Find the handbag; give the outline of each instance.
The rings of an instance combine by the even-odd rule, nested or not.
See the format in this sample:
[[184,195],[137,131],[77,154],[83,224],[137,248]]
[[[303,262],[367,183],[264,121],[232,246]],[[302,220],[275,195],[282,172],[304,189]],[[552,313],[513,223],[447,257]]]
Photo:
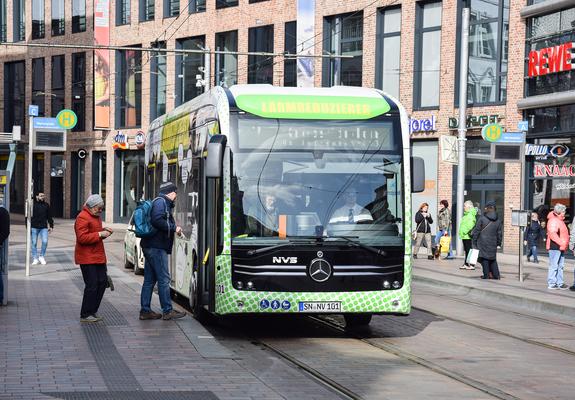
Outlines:
[[417,239],[417,233],[419,232],[417,232],[421,224],[425,219],[419,223],[414,231],[412,231],[412,239],[415,240]]
[[107,274],[107,279],[106,288],[108,288],[112,291],[114,291],[114,284],[112,279],[110,275]]
[[470,249],[466,261],[467,264],[471,265],[475,265],[477,262],[479,255],[479,250],[477,249]]

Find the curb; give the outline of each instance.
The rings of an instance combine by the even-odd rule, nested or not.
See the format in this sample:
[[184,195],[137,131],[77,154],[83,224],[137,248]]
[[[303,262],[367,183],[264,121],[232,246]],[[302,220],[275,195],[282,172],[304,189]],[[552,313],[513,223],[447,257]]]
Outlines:
[[491,290],[484,288],[479,288],[474,286],[450,282],[414,274],[413,281],[420,284],[441,288],[455,289],[460,291],[464,290],[470,295],[477,298],[507,303],[505,304],[525,309],[529,311],[547,314],[550,313],[559,316],[571,318],[575,319],[575,302],[573,302],[573,306],[571,307],[547,301],[534,299],[515,294],[503,293],[497,290]]

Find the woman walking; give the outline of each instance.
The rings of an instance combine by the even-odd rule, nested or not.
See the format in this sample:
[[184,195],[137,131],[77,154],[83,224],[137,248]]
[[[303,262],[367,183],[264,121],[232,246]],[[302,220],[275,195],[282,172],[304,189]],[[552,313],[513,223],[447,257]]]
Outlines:
[[97,313],[107,285],[107,261],[103,241],[112,234],[111,228],[103,228],[100,215],[104,209],[104,202],[101,196],[96,194],[91,194],[88,198],[82,210],[78,215],[74,227],[76,236],[75,257],[75,263],[80,265],[85,285],[80,317],[80,322],[96,322],[101,320]]
[[533,257],[533,263],[539,263],[538,258],[538,251],[537,246],[540,239],[544,238],[544,230],[539,221],[537,212],[531,212],[531,221],[528,227],[525,228],[525,236],[524,245],[528,246],[527,255],[527,260],[529,263],[531,255]]
[[472,247],[472,242],[470,234],[475,226],[476,222],[477,209],[475,207],[472,201],[468,200],[464,202],[464,214],[461,220],[459,227],[458,234],[461,239],[463,243],[465,254],[464,264],[459,269],[467,269],[474,270],[475,267],[467,263],[468,254]]
[[413,257],[416,258],[420,248],[422,240],[425,239],[425,243],[427,250],[428,259],[433,259],[432,245],[431,238],[431,228],[430,226],[433,222],[431,215],[428,211],[429,207],[427,203],[422,203],[415,217],[415,222],[417,227],[415,232],[417,232]]
[[478,262],[481,264],[483,272],[482,279],[489,279],[491,274],[492,279],[500,279],[500,274],[496,258],[497,252],[497,248],[501,246],[502,240],[502,224],[496,212],[495,202],[491,201],[486,203],[483,214],[478,220],[472,233],[473,247],[479,250],[479,255]]

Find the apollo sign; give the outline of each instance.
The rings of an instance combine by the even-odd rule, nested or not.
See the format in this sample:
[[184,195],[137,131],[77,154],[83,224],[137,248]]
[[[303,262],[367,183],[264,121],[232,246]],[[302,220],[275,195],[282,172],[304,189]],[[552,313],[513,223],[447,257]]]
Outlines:
[[534,156],[538,159],[547,159],[549,156],[557,158],[562,158],[566,156],[570,153],[570,149],[567,145],[563,144],[549,145],[545,145],[527,144],[525,148],[525,156]]
[[529,54],[528,67],[528,77],[535,77],[575,69],[575,64],[573,60],[575,57],[573,50],[575,47],[575,42],[569,42],[560,45],[531,51]]

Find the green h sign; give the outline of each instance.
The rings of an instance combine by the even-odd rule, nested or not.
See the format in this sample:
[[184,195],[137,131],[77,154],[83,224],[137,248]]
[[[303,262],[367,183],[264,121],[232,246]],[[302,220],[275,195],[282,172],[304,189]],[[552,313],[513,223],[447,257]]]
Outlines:
[[78,121],[77,115],[76,115],[74,111],[67,109],[63,109],[58,113],[56,118],[61,128],[66,129],[73,129],[76,125]]

